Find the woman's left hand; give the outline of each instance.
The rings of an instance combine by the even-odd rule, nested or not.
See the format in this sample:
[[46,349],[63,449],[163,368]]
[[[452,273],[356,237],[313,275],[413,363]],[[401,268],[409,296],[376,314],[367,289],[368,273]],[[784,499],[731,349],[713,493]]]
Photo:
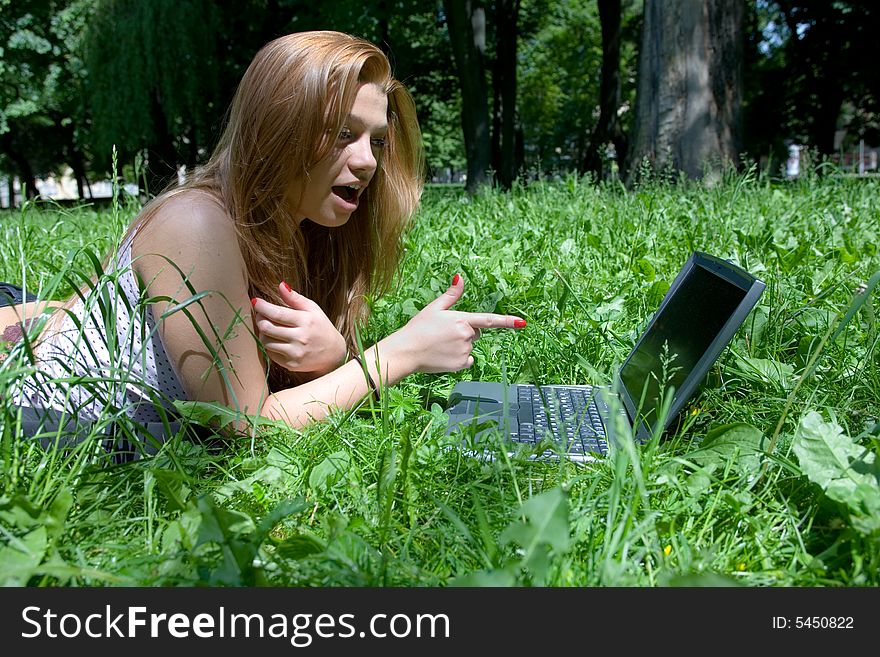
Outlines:
[[279,306],[262,299],[253,299],[257,333],[269,357],[276,363],[290,371],[325,374],[340,366],[344,360],[347,352],[346,341],[316,302],[290,289],[283,281],[279,286],[280,296],[287,306]]

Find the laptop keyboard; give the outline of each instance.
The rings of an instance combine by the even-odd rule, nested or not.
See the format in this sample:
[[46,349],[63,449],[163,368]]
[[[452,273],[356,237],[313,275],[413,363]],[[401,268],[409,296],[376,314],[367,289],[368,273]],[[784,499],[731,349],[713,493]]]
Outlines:
[[[556,386],[518,386],[518,401],[520,406],[519,423],[519,435],[512,437],[519,442],[538,443],[548,435],[561,444],[563,451],[574,454],[598,453],[603,455],[607,453],[607,443],[604,429],[595,399],[595,389],[590,387],[575,388]],[[528,412],[529,405],[531,409],[531,418]]]

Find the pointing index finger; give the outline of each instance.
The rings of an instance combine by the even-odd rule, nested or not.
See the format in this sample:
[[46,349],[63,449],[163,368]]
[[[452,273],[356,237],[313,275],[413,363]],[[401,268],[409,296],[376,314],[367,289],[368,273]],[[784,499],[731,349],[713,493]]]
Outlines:
[[466,320],[474,329],[493,328],[500,328],[521,329],[526,327],[526,321],[516,316],[502,315],[490,313],[466,313]]

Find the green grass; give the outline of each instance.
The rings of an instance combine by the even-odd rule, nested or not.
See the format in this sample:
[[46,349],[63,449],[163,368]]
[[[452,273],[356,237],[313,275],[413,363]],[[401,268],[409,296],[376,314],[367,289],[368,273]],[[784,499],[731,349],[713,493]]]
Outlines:
[[[108,465],[89,444],[68,452],[42,450],[19,437],[14,418],[0,416],[0,582],[36,585],[159,585],[408,586],[468,584],[583,586],[743,585],[750,586],[876,586],[880,581],[880,489],[877,463],[880,374],[872,276],[880,269],[876,180],[815,178],[782,184],[748,174],[731,176],[713,187],[652,182],[630,192],[573,178],[469,198],[459,190],[431,187],[410,236],[396,290],[376,303],[367,331],[370,341],[393,330],[446,288],[455,272],[464,274],[466,288],[458,309],[517,313],[529,322],[525,331],[485,331],[475,350],[475,367],[457,375],[414,375],[385,395],[382,405],[339,414],[302,432],[270,427],[262,436],[229,442],[220,452],[175,439],[158,456],[123,465]],[[691,250],[703,250],[735,261],[767,282],[765,294],[671,434],[642,447],[624,445],[605,460],[584,465],[529,460],[530,452],[484,460],[465,455],[444,433],[443,400],[458,379],[602,383],[615,371]],[[31,208],[0,216],[0,277],[60,299],[72,289],[62,272],[90,272],[93,265],[75,251],[85,246],[103,255],[134,209],[102,213]],[[14,378],[27,374],[27,361],[18,349],[0,365],[0,403]]]

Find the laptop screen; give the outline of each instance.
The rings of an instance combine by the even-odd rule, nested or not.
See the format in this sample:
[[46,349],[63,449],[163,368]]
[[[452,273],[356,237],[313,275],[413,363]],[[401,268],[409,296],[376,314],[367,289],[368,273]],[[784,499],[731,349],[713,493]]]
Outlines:
[[697,263],[684,278],[676,291],[667,297],[667,302],[655,316],[647,330],[620,370],[620,378],[625,390],[638,412],[639,418],[649,427],[654,427],[661,402],[661,392],[673,386],[678,394],[687,380],[740,305],[748,291]]

